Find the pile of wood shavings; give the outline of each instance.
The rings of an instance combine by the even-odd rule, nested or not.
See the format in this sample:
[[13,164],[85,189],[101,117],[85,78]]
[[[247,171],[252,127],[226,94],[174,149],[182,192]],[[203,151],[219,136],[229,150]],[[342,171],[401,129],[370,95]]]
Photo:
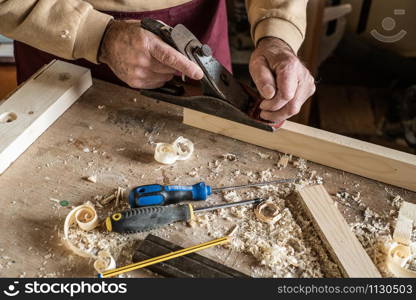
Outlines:
[[108,250],[115,258],[119,256],[122,248],[123,248],[132,242],[131,235],[122,235],[115,233],[111,233],[103,232],[99,229],[95,229],[91,231],[87,232],[82,230],[78,228],[77,229],[75,225],[70,228],[69,238],[74,244],[78,248],[86,252],[96,256],[100,251],[104,250]]
[[[235,202],[245,199],[264,198],[274,202],[279,208],[279,215],[278,220],[274,225],[261,222],[255,217],[252,207],[236,207],[198,216],[197,224],[205,230],[211,237],[220,237],[228,234],[229,228],[216,221],[220,218],[233,224],[239,225],[232,237],[230,248],[235,251],[246,253],[254,258],[258,262],[251,267],[251,276],[258,277],[340,277],[341,275],[336,264],[330,258],[323,244],[307,218],[302,219],[292,214],[293,204],[290,208],[287,202],[294,202],[284,200],[297,188],[310,184],[316,184],[315,174],[308,169],[305,160],[299,159],[294,162],[294,166],[298,169],[301,180],[299,185],[290,184],[277,186],[271,185],[253,189],[223,192],[223,199],[227,202]],[[263,182],[273,180],[273,167],[259,172],[237,170],[239,174],[247,176],[249,182]],[[215,161],[211,166],[216,167],[221,166],[221,162]]]

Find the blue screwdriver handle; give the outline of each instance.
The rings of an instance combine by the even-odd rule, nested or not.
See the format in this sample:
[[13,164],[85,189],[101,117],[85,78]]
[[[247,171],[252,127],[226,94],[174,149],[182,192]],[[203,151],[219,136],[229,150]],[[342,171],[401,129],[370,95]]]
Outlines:
[[167,186],[156,184],[139,186],[131,190],[129,197],[130,208],[134,208],[155,205],[166,205],[178,203],[184,201],[197,201],[206,200],[208,196],[212,194],[212,190],[210,186],[207,185],[203,182],[187,186],[179,185],[167,185]]

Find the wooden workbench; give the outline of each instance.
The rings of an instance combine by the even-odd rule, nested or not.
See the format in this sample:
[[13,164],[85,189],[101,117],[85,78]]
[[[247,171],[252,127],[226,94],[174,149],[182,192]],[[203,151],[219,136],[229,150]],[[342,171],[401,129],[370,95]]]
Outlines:
[[[221,186],[247,183],[247,177],[232,175],[235,170],[259,171],[270,168],[274,177],[293,177],[299,171],[291,165],[281,171],[276,167],[279,153],[190,127],[181,124],[181,110],[173,106],[142,97],[135,91],[95,80],[94,85],[25,152],[0,178],[0,276],[94,276],[92,265],[87,259],[74,256],[63,245],[61,237],[65,217],[69,211],[69,207],[61,207],[53,199],[69,201],[71,207],[92,199],[97,195],[107,194],[118,186],[127,188],[142,184],[158,183],[171,184],[177,183],[190,184],[205,180],[212,186]],[[416,194],[402,189],[386,185],[354,175],[308,162],[308,167],[322,177],[326,188],[333,196],[337,191],[359,189],[362,201],[372,209],[381,214],[385,213],[393,195],[399,195],[407,201],[416,202]],[[196,149],[192,158],[169,166],[159,165],[153,158],[154,142],[173,142],[180,135],[193,141]],[[202,231],[195,235],[191,234],[195,228],[183,226],[169,232],[169,240],[185,247],[211,238]],[[210,176],[207,165],[227,153],[234,153],[239,159],[224,165],[221,176]],[[349,223],[354,220],[356,213],[346,207],[338,206]],[[211,249],[202,253],[214,258],[227,249]],[[97,174],[97,183],[86,182],[82,177]],[[247,266],[224,262],[247,272]],[[202,166],[195,177],[191,171]],[[138,276],[146,276],[141,273],[133,273]],[[211,201],[219,201],[218,196]],[[137,235],[137,240],[144,235]]]

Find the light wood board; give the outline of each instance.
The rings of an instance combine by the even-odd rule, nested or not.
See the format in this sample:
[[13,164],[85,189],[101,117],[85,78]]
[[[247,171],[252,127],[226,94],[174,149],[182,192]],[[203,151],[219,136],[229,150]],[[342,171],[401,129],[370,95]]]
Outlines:
[[278,130],[272,133],[207,114],[185,108],[184,113],[184,123],[199,128],[271,149],[301,157],[308,160],[356,174],[372,179],[416,191],[416,181],[414,177],[416,173],[416,156],[358,140],[288,121]]
[[9,97],[0,107],[0,174],[4,171],[54,122],[92,85],[91,75],[89,70],[75,65],[60,61],[53,61],[38,72],[23,85],[12,94]]
[[332,256],[338,263],[345,276],[354,278],[358,277],[363,278],[365,277],[374,278],[382,277],[379,272],[358,240],[353,233],[343,217],[334,204],[330,196],[326,190],[322,185],[313,186],[307,187],[299,191],[302,202],[312,218],[321,237],[327,245]]

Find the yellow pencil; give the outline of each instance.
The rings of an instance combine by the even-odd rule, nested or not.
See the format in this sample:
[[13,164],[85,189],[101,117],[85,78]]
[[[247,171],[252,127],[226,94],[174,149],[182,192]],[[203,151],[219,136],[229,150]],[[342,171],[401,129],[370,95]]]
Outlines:
[[181,256],[185,255],[211,247],[229,242],[229,236],[224,237],[220,238],[207,242],[187,248],[176,251],[169,253],[153,258],[145,260],[141,262],[136,263],[115,269],[107,271],[98,275],[99,278],[106,278],[116,276],[126,272],[142,268],[158,263],[172,259]]

